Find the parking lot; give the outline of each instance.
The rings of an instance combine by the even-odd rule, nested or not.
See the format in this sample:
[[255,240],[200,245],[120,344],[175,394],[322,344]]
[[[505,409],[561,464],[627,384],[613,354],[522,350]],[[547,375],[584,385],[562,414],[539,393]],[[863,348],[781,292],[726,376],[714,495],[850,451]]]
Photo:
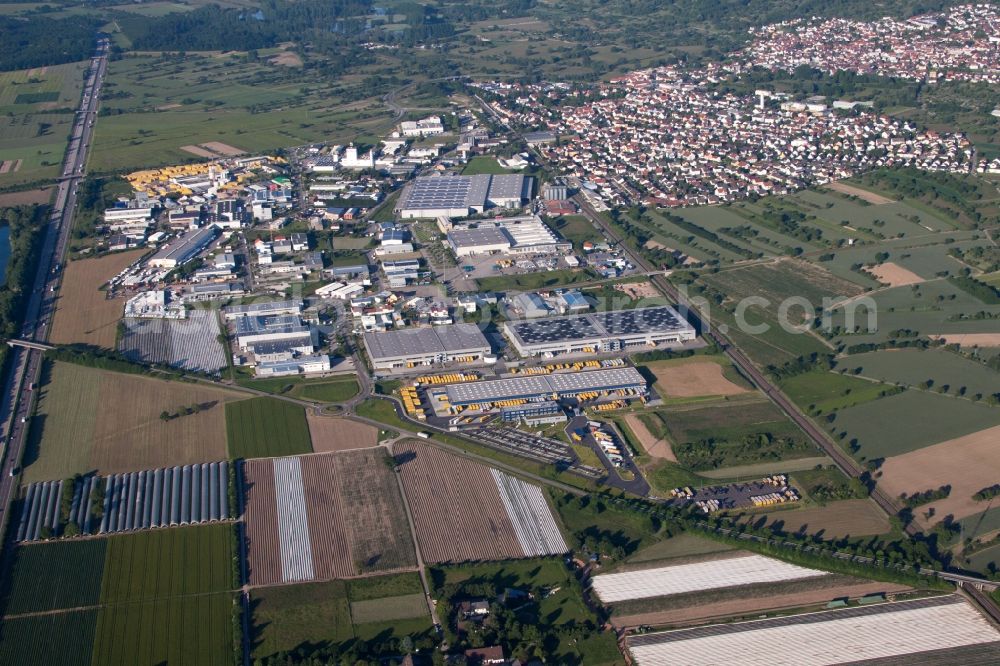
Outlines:
[[[771,479],[782,479],[779,483],[770,482],[766,479],[752,482],[705,487],[698,489],[690,488],[691,494],[686,496],[682,495],[668,499],[666,503],[696,503],[707,513],[715,511],[762,507],[792,501],[797,501],[799,497],[798,491],[788,485],[782,474]],[[753,498],[758,498],[772,496],[772,500],[766,503],[755,503]],[[773,498],[776,494],[784,499]]]

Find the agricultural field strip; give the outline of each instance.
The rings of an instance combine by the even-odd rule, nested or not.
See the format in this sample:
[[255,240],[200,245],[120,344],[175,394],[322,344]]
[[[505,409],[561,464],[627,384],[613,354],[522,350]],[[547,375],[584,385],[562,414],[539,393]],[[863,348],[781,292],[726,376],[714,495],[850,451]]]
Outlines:
[[492,474],[525,556],[540,556],[565,553],[569,550],[540,489],[495,469],[491,469]]
[[282,581],[289,582],[311,580],[315,577],[312,555],[300,459],[296,457],[273,459],[278,532],[282,566]]
[[309,533],[314,571],[318,579],[333,579],[356,575],[355,559],[352,555],[352,543],[347,528],[336,466],[338,457],[330,455],[308,455],[301,458],[303,484],[306,492],[307,519],[310,527]]
[[754,584],[786,581],[825,576],[826,572],[797,566],[757,555],[745,556],[595,576],[592,581],[593,588],[605,603],[666,596],[706,590]]
[[247,557],[249,568],[248,578],[251,584],[282,583],[282,560],[278,537],[274,468],[272,460],[251,460],[242,464],[242,473],[245,481],[246,493],[244,516],[246,527]]
[[423,559],[428,562],[455,562],[481,560],[499,560],[523,557],[523,551],[496,485],[491,479],[487,467],[448,454],[413,440],[393,444],[393,451],[397,457],[414,456],[400,463],[402,481],[410,506]]
[[627,644],[638,666],[664,666],[683,663],[731,663],[736,655],[741,666],[771,666],[794,663],[798,666],[822,666],[847,662],[856,663],[877,659],[973,645],[995,646],[1000,650],[1000,634],[978,612],[957,596],[947,596],[754,621],[642,635],[630,638]]

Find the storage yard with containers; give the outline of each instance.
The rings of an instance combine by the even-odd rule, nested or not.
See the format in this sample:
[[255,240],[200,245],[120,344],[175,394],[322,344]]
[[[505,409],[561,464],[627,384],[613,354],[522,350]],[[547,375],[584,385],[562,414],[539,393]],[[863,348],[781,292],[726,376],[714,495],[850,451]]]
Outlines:
[[625,642],[638,666],[672,666],[676,664],[721,664],[737,662],[745,666],[773,666],[777,664],[795,664],[801,666],[829,666],[837,664],[974,664],[994,663],[1000,651],[1000,632],[958,595],[946,595],[916,600],[895,602],[729,624],[723,624],[630,636]]

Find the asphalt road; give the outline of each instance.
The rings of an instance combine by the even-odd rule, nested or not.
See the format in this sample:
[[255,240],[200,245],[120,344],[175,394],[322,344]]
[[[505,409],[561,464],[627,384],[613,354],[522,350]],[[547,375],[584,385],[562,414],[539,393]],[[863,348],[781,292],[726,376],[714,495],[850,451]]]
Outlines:
[[[58,180],[57,191],[45,235],[32,291],[26,311],[21,338],[42,342],[48,339],[51,319],[54,312],[61,271],[54,270],[65,254],[76,206],[76,191],[84,172],[97,114],[99,94],[107,68],[108,42],[101,41],[92,60],[63,164],[62,176]],[[0,531],[6,527],[19,479],[19,469],[28,422],[34,407],[34,386],[39,381],[43,351],[13,346],[10,368],[0,400],[0,421],[3,425],[5,443],[0,471]]]

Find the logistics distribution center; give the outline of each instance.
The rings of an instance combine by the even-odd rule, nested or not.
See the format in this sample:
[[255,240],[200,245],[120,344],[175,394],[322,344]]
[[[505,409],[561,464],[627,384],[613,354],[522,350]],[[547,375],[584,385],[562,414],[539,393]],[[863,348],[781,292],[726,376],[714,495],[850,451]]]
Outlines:
[[396,211],[402,219],[449,217],[463,217],[483,213],[488,207],[515,208],[531,198],[533,178],[515,174],[490,175],[481,174],[472,176],[450,175],[417,177],[404,188],[396,207]]
[[558,401],[572,399],[580,403],[608,398],[615,399],[624,398],[629,399],[646,398],[649,384],[635,367],[615,367],[588,371],[544,374],[451,384],[439,387],[429,387],[426,391],[427,401],[437,417],[445,417],[461,414],[483,414],[500,412],[503,419],[514,421],[525,418],[548,420],[546,416],[563,414]]
[[560,354],[610,352],[641,346],[654,346],[661,343],[680,343],[696,340],[696,330],[670,306],[657,306],[647,308],[548,318],[528,321],[509,321],[504,323],[504,333],[521,356],[553,355]]
[[480,329],[474,324],[455,324],[430,327],[405,329],[380,332],[366,332],[362,340],[374,370],[387,370],[420,366],[453,361],[470,363],[485,361],[491,354],[491,346]]

